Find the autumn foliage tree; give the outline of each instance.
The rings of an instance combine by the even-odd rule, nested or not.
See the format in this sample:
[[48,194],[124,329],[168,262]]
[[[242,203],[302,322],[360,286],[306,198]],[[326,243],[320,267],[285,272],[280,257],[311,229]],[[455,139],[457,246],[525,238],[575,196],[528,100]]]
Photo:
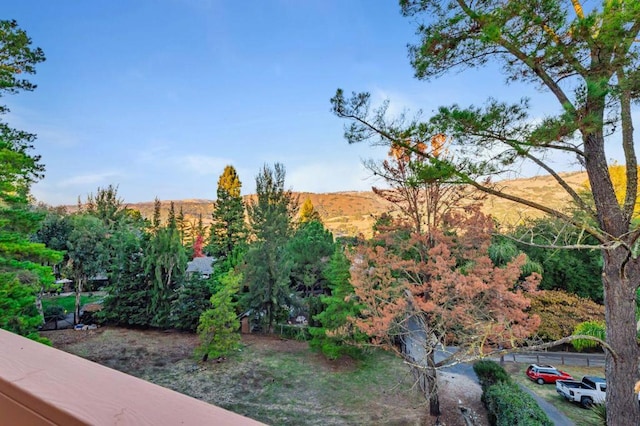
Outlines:
[[[378,243],[358,249],[352,257],[351,282],[358,301],[363,307],[358,315],[350,318],[351,324],[371,338],[371,344],[393,351],[425,373],[431,413],[438,414],[436,369],[444,365],[480,356],[497,347],[513,347],[531,335],[539,325],[539,318],[529,313],[530,303],[525,294],[535,291],[540,277],[535,273],[521,280],[522,267],[527,260],[523,254],[501,267],[494,266],[488,254],[493,226],[492,220],[473,209],[463,214],[445,215],[442,229],[435,229],[429,234],[412,233],[409,238],[400,240],[391,235],[380,235]],[[436,363],[433,356],[437,345],[456,345],[460,350],[443,361]],[[415,349],[417,338],[420,345],[426,341],[426,352]]]
[[582,322],[591,321],[604,321],[604,307],[588,299],[577,296],[563,291],[553,290],[541,290],[531,297],[531,312],[539,316],[541,321],[537,334],[542,340],[558,340],[569,335],[573,334],[575,327]]
[[408,146],[404,144],[391,143],[387,159],[379,163],[370,161],[365,164],[374,174],[383,178],[387,186],[383,188],[373,187],[373,192],[382,198],[392,203],[399,211],[401,216],[410,228],[419,233],[426,232],[439,227],[443,216],[452,209],[458,207],[463,203],[469,204],[484,198],[482,194],[466,186],[458,185],[451,182],[452,175],[450,169],[442,166],[442,159],[452,156],[447,149],[447,137],[441,133],[432,137],[429,142],[417,141],[407,141]]
[[[529,83],[555,99],[555,108],[545,99],[541,107],[548,115],[542,118],[529,116],[529,98],[513,103],[490,98],[483,106],[442,106],[430,120],[396,124],[392,118],[371,109],[368,94],[360,93],[346,99],[340,90],[332,100],[335,114],[352,121],[345,134],[350,142],[370,141],[375,144],[405,143],[406,139],[423,141],[434,134],[445,133],[451,137],[458,155],[456,161],[446,161],[443,166],[452,168],[459,182],[471,185],[483,192],[516,202],[560,219],[591,235],[603,256],[603,281],[608,347],[605,373],[608,383],[606,400],[607,422],[610,426],[640,424],[640,413],[637,397],[631,390],[640,377],[638,366],[640,350],[636,340],[635,317],[635,294],[640,282],[640,260],[635,249],[640,235],[640,230],[632,220],[638,197],[638,167],[633,121],[639,95],[640,67],[640,3],[636,0],[603,1],[583,7],[581,0],[496,0],[476,1],[454,0],[400,0],[401,12],[416,22],[417,43],[409,47],[409,56],[417,78],[430,80],[458,71],[494,64],[499,66],[507,82]],[[582,216],[570,216],[559,206],[547,200],[539,202],[524,194],[479,181],[476,176],[493,176],[520,169],[521,165],[533,166],[551,175],[556,183],[581,209]],[[586,170],[594,204],[586,203],[563,177],[550,159],[569,154]],[[626,187],[620,204],[609,168],[608,153],[613,150],[623,155]]]
[[298,219],[298,223],[302,224],[313,221],[321,222],[321,218],[320,215],[313,205],[313,204],[310,198],[306,198],[300,208]]
[[195,240],[193,244],[193,258],[202,257],[206,256],[203,252],[204,238],[200,235],[198,235]]

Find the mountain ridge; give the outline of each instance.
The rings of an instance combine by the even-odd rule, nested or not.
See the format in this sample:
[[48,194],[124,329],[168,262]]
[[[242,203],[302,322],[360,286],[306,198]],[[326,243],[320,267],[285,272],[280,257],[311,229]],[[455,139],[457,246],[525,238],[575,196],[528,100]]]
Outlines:
[[[396,210],[392,204],[376,195],[373,191],[348,191],[326,193],[294,192],[301,204],[309,197],[326,227],[336,236],[353,236],[361,234],[366,237],[372,236],[372,226],[381,214]],[[521,178],[496,182],[496,186],[509,193],[543,204],[558,208],[564,204],[568,206],[571,199],[550,174],[526,178]],[[515,224],[528,218],[539,217],[543,215],[540,211],[494,196],[489,196],[481,203],[483,212],[490,214],[501,224]],[[206,227],[210,224],[214,200],[194,198],[179,200],[161,200],[161,219],[165,221],[172,201],[177,215],[182,207],[187,223],[195,226],[201,214],[203,223]],[[559,174],[573,189],[583,188],[587,180],[586,172],[568,172]],[[155,201],[124,203],[129,207],[140,211],[145,218],[152,218]],[[245,203],[256,194],[243,195]],[[74,206],[68,206],[72,211]]]

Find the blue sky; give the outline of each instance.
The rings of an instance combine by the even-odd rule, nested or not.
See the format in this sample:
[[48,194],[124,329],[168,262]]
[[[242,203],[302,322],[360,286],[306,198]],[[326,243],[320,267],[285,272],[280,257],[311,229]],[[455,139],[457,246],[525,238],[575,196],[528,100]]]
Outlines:
[[406,45],[415,39],[413,21],[401,16],[397,2],[377,0],[143,0],[22,0],[3,3],[3,19],[16,19],[48,57],[32,80],[38,84],[36,91],[2,98],[12,111],[6,119],[16,127],[38,134],[35,153],[41,154],[47,176],[33,187],[34,197],[49,204],[69,204],[110,184],[118,185],[120,196],[127,202],[193,198],[214,199],[218,177],[227,163],[237,168],[245,194],[254,192],[256,175],[263,164],[283,163],[287,171],[287,186],[296,191],[321,192],[368,190],[374,182],[362,165],[362,159],[382,159],[386,151],[363,144],[349,146],[342,136],[344,122],[331,114],[329,100],[338,87],[350,91],[369,91],[377,103],[389,97],[394,111],[423,109],[427,114],[439,105],[482,103],[488,95],[511,100],[526,94],[546,99],[525,86],[504,86],[504,77],[490,69],[451,75],[429,83],[416,80],[408,60]]

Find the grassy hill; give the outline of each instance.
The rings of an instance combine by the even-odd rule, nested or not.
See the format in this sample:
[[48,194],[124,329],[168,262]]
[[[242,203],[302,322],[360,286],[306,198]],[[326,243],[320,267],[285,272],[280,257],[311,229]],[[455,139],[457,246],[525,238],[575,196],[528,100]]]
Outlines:
[[[361,192],[347,191],[331,193],[298,193],[300,204],[309,198],[320,215],[326,227],[333,232],[335,236],[351,236],[362,234],[367,237],[371,235],[371,228],[378,216],[383,213],[393,211],[392,205],[371,192]],[[569,205],[569,198],[550,175],[522,179],[502,181],[496,184],[505,192],[520,196],[556,208],[562,208]],[[495,197],[488,197],[483,204],[483,211],[495,217],[500,223],[515,224],[525,218],[538,217],[542,214],[537,210]],[[173,200],[177,214],[181,207],[187,220],[195,224],[201,214],[205,226],[210,223],[214,200],[192,199]],[[571,187],[578,189],[582,187],[587,180],[586,172],[575,172],[561,174]],[[128,204],[129,208],[139,209],[143,216],[150,218],[153,213],[154,201]],[[171,200],[162,201],[162,216],[165,221]],[[243,197],[248,201],[252,195]]]

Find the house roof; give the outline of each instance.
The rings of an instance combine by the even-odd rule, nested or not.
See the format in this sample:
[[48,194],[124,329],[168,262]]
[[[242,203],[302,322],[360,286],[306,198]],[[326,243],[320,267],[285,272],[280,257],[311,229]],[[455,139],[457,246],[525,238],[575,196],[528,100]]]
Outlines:
[[191,261],[187,263],[187,267],[186,271],[187,273],[194,272],[205,274],[213,274],[213,266],[212,266],[214,259],[213,257],[196,257]]

